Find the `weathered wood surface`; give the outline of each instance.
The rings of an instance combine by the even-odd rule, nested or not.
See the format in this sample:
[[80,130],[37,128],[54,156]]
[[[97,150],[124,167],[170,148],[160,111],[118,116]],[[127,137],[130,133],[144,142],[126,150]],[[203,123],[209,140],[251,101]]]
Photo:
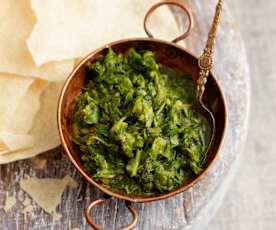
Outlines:
[[[247,126],[249,99],[249,78],[248,67],[244,47],[237,26],[229,13],[229,9],[225,5],[217,45],[215,59],[215,74],[225,93],[228,109],[228,128],[220,159],[216,163],[207,177],[188,191],[175,197],[163,201],[145,204],[134,204],[140,214],[137,229],[165,229],[203,229],[211,218],[218,207],[218,203],[222,198],[227,188],[225,184],[230,181],[233,169],[242,153],[247,131]],[[68,159],[59,148],[39,156],[47,159],[47,165],[44,170],[35,169],[32,159],[22,161],[0,166],[0,205],[3,204],[7,193],[17,198],[17,202],[10,212],[6,213],[0,208],[0,230],[4,229],[13,230],[30,229],[35,230],[62,229],[69,230],[74,228],[85,229],[90,229],[83,216],[83,209],[93,200],[104,195],[87,183],[74,168]],[[34,211],[24,216],[21,212],[23,208],[22,202],[27,195],[19,188],[18,182],[22,179],[33,177],[46,178],[62,178],[66,175],[70,175],[81,184],[77,189],[67,189],[63,195],[62,201],[57,211],[63,214],[61,221],[53,221],[52,217],[34,204]],[[204,0],[200,1],[186,0],[185,2],[192,10],[195,20],[195,25],[191,35],[186,41],[186,47],[197,55],[201,54],[214,11],[216,0]],[[130,215],[124,206],[124,201],[112,200],[97,208],[94,213],[96,222],[106,229],[115,229],[128,223],[130,219]],[[183,20],[178,10],[173,10],[181,27],[183,27]]]

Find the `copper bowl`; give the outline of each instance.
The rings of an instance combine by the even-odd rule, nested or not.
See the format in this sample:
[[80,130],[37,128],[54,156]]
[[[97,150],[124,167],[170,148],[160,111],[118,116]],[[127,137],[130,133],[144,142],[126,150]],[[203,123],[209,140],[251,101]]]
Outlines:
[[[215,118],[216,126],[215,138],[206,160],[206,166],[203,172],[176,190],[164,194],[152,196],[145,196],[127,195],[111,189],[93,180],[90,175],[86,171],[81,162],[78,154],[75,150],[75,146],[71,139],[71,116],[73,112],[75,104],[75,99],[81,92],[83,87],[87,81],[87,64],[95,62],[99,56],[105,54],[108,48],[112,48],[115,52],[124,53],[131,48],[138,50],[149,50],[153,51],[158,62],[165,66],[172,68],[191,75],[195,83],[199,76],[198,58],[182,47],[175,43],[187,37],[190,31],[192,22],[191,15],[184,5],[174,1],[167,1],[154,6],[149,12],[164,4],[171,4],[179,6],[188,14],[190,25],[187,31],[172,42],[168,42],[163,40],[152,38],[136,38],[121,40],[107,44],[91,53],[80,62],[75,68],[66,81],[64,85],[60,96],[58,108],[58,126],[61,139],[62,145],[66,153],[74,165],[78,170],[86,179],[90,183],[99,189],[108,196],[124,200],[133,217],[132,221],[125,229],[131,229],[136,225],[138,217],[137,211],[131,205],[132,202],[148,202],[162,200],[183,192],[193,186],[206,176],[211,167],[218,157],[222,143],[226,126],[226,107],[224,97],[221,89],[212,72],[210,73],[203,98],[204,102],[212,112]],[[89,224],[96,229],[101,229],[94,222],[90,215],[91,209],[96,205],[103,202],[106,199],[99,199],[91,203],[85,211],[86,218]]]

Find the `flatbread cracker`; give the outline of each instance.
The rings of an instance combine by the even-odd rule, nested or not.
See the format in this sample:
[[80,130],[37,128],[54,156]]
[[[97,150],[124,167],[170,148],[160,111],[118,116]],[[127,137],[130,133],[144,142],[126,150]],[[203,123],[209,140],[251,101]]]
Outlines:
[[0,132],[0,140],[2,148],[0,146],[0,155],[9,153],[13,151],[30,148],[34,145],[34,140],[32,136],[23,134],[17,134],[6,132]]
[[0,73],[0,126],[0,130],[7,130],[10,125],[12,121],[10,118],[12,117],[20,103],[25,94],[27,93],[28,89],[34,81],[34,79],[32,78],[23,78],[15,75],[3,74]]
[[30,85],[26,93],[21,100],[20,104],[19,104],[14,113],[10,118],[9,131],[15,133],[28,133],[32,127],[34,117],[36,115],[40,108],[40,97],[42,93],[46,88],[49,84],[49,82],[43,80],[37,79]]
[[[37,65],[40,65],[51,60],[58,61],[66,59],[71,59],[84,56],[98,47],[115,40],[133,37],[146,37],[142,24],[145,13],[155,1],[127,0],[114,0],[110,1],[94,0],[42,0],[31,0],[32,7],[38,19],[33,31],[27,41],[28,47]],[[178,33],[177,25],[171,13],[167,7],[163,7],[152,20],[153,24],[158,25],[158,28],[165,39],[172,40]]]
[[[53,62],[45,64],[38,68],[36,66],[25,42],[25,41],[31,32],[36,21],[36,17],[32,11],[29,0],[1,0],[0,15],[0,72],[4,73],[8,73],[35,77],[45,79],[51,81],[61,81],[65,79],[71,71],[73,66],[73,61],[69,61]],[[51,60],[46,61],[50,62]]]
[[28,133],[32,127],[32,121],[40,106],[40,96],[41,94],[48,84],[49,83],[43,80],[26,77],[11,75],[6,75],[0,74],[0,119],[4,122],[1,122],[0,127],[0,154],[5,154],[22,149],[31,148],[34,144],[34,140],[32,136],[28,134]]
[[[76,181],[74,179],[67,175],[62,179],[44,178],[40,179],[35,177],[24,180],[21,180],[19,183],[21,188],[30,195],[30,196],[43,210],[57,218],[59,216],[56,212],[56,208],[61,201],[61,198],[63,193],[66,188],[67,187],[76,188],[78,185]],[[73,185],[71,184],[74,183]],[[46,190],[44,189],[47,188]]]
[[58,132],[56,118],[59,93],[61,88],[61,84],[55,83],[51,83],[45,90],[41,96],[41,106],[34,119],[32,128],[28,134],[34,137],[34,144],[32,148],[11,152],[0,156],[0,164],[3,164],[18,160],[32,157],[41,153],[47,151],[56,147],[60,144],[60,140]]

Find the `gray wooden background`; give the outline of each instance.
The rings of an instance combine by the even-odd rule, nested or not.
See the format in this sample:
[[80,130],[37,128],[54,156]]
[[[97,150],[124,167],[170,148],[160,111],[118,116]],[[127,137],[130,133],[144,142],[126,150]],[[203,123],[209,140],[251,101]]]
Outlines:
[[[276,99],[274,95],[276,84],[276,65],[275,61],[276,47],[275,43],[276,37],[276,2],[272,0],[261,1],[257,0],[232,0],[227,2],[240,25],[251,67],[252,85],[252,100],[249,138],[241,167],[221,207],[209,226],[208,230],[276,230],[276,172],[276,141],[275,126]],[[54,176],[60,178],[64,176],[64,172],[61,167],[76,179],[82,180],[80,176],[73,170],[67,159],[58,154],[60,150],[56,150],[57,154],[47,155],[50,162],[46,167],[51,170],[45,172],[34,170],[31,166],[31,161],[24,161],[19,164],[12,164],[1,173],[0,180],[3,181],[0,193],[6,191],[18,197],[19,201],[23,201],[25,194],[18,188],[17,179],[36,175],[40,177]],[[72,203],[75,198],[67,189],[58,211],[62,209],[67,213],[65,222],[67,227],[62,229],[69,229],[75,227],[85,227],[73,224],[82,221],[82,213],[74,210],[81,208],[80,202],[84,204],[90,201],[89,194],[93,194],[94,198],[102,195],[89,185],[82,183],[75,195],[79,201]],[[6,223],[5,227],[0,225],[0,230],[27,229],[51,229],[52,218],[46,215],[38,206],[34,212],[29,214],[28,219],[34,221],[24,222],[24,216],[15,210],[13,215],[7,215],[0,211],[0,224]],[[120,213],[114,216],[113,208],[117,205],[113,200],[109,209],[97,210],[98,221],[104,223],[104,228],[113,227],[110,221],[102,221],[112,216],[114,222]],[[175,221],[174,217],[178,213],[171,213],[170,219],[172,226]],[[4,196],[0,196],[0,205],[4,202]],[[152,213],[145,213],[144,217],[151,217]],[[178,203],[167,201],[176,207]],[[16,223],[13,218],[18,219]],[[192,0],[200,2],[202,0]],[[13,192],[9,190],[15,188]],[[39,221],[38,217],[43,217]],[[178,229],[182,229],[180,225]]]

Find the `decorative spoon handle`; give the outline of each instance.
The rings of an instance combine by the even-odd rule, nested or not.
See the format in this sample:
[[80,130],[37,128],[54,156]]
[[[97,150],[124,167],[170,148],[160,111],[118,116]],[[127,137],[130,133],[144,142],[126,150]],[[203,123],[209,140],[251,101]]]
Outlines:
[[214,64],[213,56],[214,48],[216,40],[217,30],[220,20],[222,9],[223,0],[219,0],[217,5],[216,7],[216,11],[208,37],[207,43],[206,45],[203,53],[200,57],[198,61],[198,65],[200,69],[199,77],[197,81],[197,90],[196,88],[197,94],[197,100],[201,102],[202,101],[202,97],[205,90],[205,85],[207,82],[207,78],[209,75],[209,73],[212,68]]

